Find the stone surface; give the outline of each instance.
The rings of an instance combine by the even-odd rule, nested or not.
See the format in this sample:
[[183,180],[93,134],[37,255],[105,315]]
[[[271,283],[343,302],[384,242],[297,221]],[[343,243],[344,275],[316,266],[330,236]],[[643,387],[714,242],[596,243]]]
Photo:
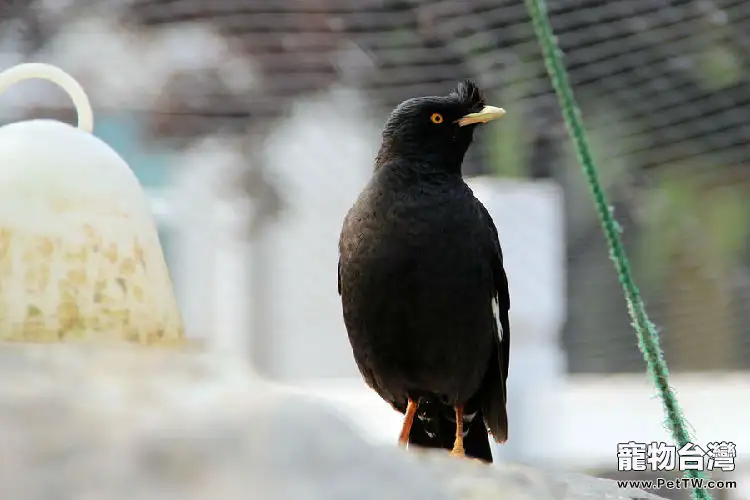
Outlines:
[[139,347],[134,345],[0,344],[0,498],[19,500],[208,500],[376,500],[452,499],[513,500],[658,499],[641,491],[618,489],[613,482],[579,475],[543,472],[517,465],[503,464],[493,468],[435,453],[404,452],[396,448],[369,446],[325,406],[290,389],[265,381],[231,360],[201,353]]

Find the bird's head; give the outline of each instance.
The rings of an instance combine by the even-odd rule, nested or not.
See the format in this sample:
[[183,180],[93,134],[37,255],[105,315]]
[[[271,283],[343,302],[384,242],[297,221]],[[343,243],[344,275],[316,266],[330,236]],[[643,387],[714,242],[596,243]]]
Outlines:
[[503,109],[487,105],[481,91],[472,80],[461,81],[447,96],[432,96],[411,98],[398,105],[391,114],[383,131],[383,140],[376,164],[377,167],[393,159],[407,159],[429,164],[439,168],[460,172],[461,164],[473,137],[473,132],[477,125],[502,117],[505,113]]

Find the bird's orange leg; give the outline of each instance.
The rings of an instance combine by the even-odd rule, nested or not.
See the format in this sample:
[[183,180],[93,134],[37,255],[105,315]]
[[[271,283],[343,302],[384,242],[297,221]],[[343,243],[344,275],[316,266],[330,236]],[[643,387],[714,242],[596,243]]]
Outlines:
[[419,404],[411,399],[408,399],[408,403],[402,428],[399,439],[399,445],[403,447],[407,445],[410,432],[413,422],[413,421],[418,405]]
[[456,429],[456,433],[455,437],[454,446],[450,454],[452,456],[461,457],[465,457],[465,454],[463,438],[463,413],[464,415],[463,406],[455,406]]

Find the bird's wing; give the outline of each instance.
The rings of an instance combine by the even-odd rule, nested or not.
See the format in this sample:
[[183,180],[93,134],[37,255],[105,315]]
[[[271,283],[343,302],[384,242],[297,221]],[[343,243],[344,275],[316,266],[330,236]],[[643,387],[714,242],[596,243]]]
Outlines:
[[498,333],[502,341],[509,333],[509,327],[507,318],[510,307],[510,299],[508,282],[504,267],[503,256],[498,234],[495,224],[489,213],[484,205],[479,203],[480,210],[484,221],[491,231],[491,238],[492,250],[491,255],[493,279],[495,298],[493,305],[494,312],[498,323],[499,329]]
[[497,378],[490,373],[486,375],[488,395],[487,393],[483,410],[485,419],[497,441],[503,442],[507,439],[508,429],[507,415],[506,411],[507,395],[506,385],[508,374],[510,346],[510,333],[509,316],[510,300],[508,282],[504,267],[502,251],[496,227],[487,209],[477,199],[484,222],[490,230],[490,250],[491,266],[493,277],[493,286],[492,309],[498,334],[497,351],[497,362],[501,377]]
[[490,229],[493,248],[492,265],[494,282],[499,301],[504,306],[505,310],[509,310],[510,306],[510,301],[507,277],[504,269],[502,249],[499,240],[498,232],[492,218],[484,205],[479,203],[482,216],[485,222]]

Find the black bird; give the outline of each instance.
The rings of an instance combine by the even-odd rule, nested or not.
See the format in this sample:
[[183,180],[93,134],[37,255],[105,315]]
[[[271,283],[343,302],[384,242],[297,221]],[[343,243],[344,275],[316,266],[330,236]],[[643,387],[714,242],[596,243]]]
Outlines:
[[505,110],[487,105],[478,87],[467,79],[446,96],[412,98],[398,105],[387,121],[371,179],[345,217],[339,241],[338,287],[341,297],[344,320],[356,363],[366,383],[406,417],[398,443],[452,450],[451,454],[492,462],[487,429],[498,443],[507,440],[506,386],[509,358],[509,292],[497,230],[491,217],[462,178],[461,166],[477,125],[503,116]]

